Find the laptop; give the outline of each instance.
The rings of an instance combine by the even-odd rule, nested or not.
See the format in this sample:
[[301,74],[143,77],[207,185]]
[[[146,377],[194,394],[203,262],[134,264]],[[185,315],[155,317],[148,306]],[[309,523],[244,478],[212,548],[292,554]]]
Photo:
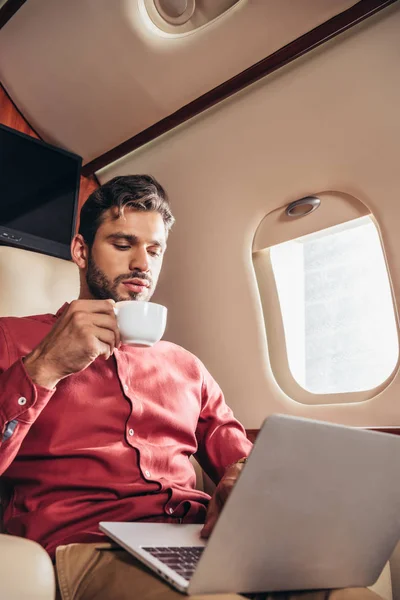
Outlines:
[[400,538],[400,436],[369,431],[283,415],[273,415],[264,422],[248,461],[231,493],[208,541],[200,538],[201,525],[121,522],[101,522],[99,529],[181,592],[192,594],[304,590],[370,586],[376,581]]

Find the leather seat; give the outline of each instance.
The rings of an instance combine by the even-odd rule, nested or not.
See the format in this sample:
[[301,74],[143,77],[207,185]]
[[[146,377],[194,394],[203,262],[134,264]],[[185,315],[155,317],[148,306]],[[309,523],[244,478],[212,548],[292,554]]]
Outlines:
[[[57,311],[62,304],[77,297],[79,289],[79,277],[75,265],[71,262],[12,247],[0,246],[0,316],[23,316]],[[55,596],[55,581],[53,565],[46,551],[37,543],[27,540],[2,534],[0,538],[0,577],[1,597],[10,600],[53,600]]]

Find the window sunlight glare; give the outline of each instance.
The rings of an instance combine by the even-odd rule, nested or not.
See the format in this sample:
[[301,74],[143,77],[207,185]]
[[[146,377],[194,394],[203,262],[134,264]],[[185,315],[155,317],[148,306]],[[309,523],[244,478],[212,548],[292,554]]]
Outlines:
[[314,394],[327,394],[362,391],[372,389],[384,382],[391,374],[398,360],[398,338],[389,280],[378,231],[370,217],[364,217],[332,228],[272,247],[270,251],[272,265],[282,312],[289,366],[293,376],[302,387]]

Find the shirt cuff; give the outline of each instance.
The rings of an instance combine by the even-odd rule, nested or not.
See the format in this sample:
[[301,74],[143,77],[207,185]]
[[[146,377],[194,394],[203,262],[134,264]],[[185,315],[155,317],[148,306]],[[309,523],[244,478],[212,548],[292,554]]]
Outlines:
[[22,359],[19,359],[1,375],[1,387],[0,396],[1,416],[3,421],[8,422],[12,421],[16,419],[29,423],[34,421],[50,399],[54,393],[56,389],[49,389],[35,384],[31,379],[25,368]]

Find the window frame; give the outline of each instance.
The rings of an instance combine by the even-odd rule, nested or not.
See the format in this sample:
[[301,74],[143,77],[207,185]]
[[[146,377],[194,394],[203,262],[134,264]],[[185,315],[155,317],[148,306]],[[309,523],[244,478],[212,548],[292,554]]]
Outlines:
[[[374,216],[361,202],[361,208],[357,214],[348,213],[344,219],[345,213],[338,216],[336,223],[332,223],[332,218],[326,219],[320,215],[318,222],[314,217],[314,231],[310,231],[310,221],[305,224],[305,234],[301,233],[289,238],[286,231],[282,231],[282,241],[293,240],[363,216],[369,216],[377,229],[388,277],[397,332],[399,351],[396,363],[391,373],[382,383],[375,387],[367,390],[353,392],[333,393],[314,393],[304,388],[296,381],[290,369],[282,314],[279,297],[271,260],[270,249],[281,242],[275,228],[271,237],[272,244],[260,249],[260,241],[253,244],[252,260],[262,309],[268,354],[272,373],[279,388],[294,401],[307,405],[339,405],[366,402],[377,396],[390,385],[398,371],[400,363],[400,348],[399,317],[385,250],[379,225]],[[271,214],[270,224],[279,221],[283,230],[282,223],[285,219],[279,218],[274,211],[263,219],[261,225],[264,230],[261,237],[263,245],[268,239],[268,221]],[[278,209],[281,214],[285,209]],[[321,198],[323,194],[316,194]]]

